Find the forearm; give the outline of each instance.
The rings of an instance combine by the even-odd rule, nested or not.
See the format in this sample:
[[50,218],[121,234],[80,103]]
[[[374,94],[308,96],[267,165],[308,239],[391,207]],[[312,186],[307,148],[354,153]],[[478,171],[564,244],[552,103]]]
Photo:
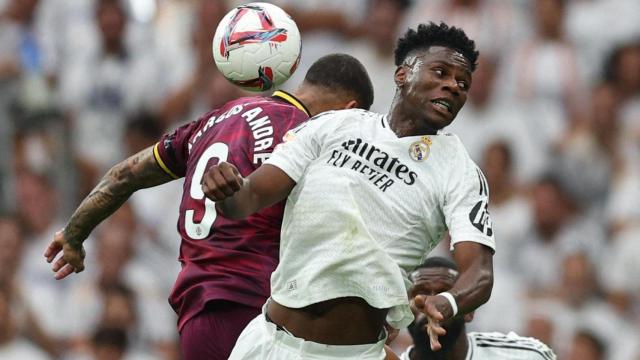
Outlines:
[[64,235],[70,245],[79,247],[95,227],[121,207],[134,192],[140,189],[157,185],[170,181],[171,177],[164,173],[155,162],[153,155],[153,149],[150,147],[127,159],[111,168],[99,183],[81,203],[71,217],[64,230]]
[[468,271],[462,273],[452,289],[449,290],[456,300],[458,307],[458,313],[468,313],[474,310],[489,300],[491,294],[493,283],[493,272],[489,270],[480,267],[476,269],[472,268]]
[[78,246],[86,239],[94,228],[105,219],[116,211],[130,196],[135,191],[124,183],[118,182],[113,177],[113,169],[104,176],[100,182],[82,202],[73,214],[63,231],[65,237],[71,245]]
[[249,179],[245,179],[242,186],[239,191],[232,196],[216,203],[218,210],[228,218],[236,220],[243,219],[260,210],[260,205],[254,195],[252,194],[251,183]]
[[283,170],[269,164],[261,166],[246,178],[242,179],[236,169],[229,164],[223,163],[211,168],[203,181],[203,190],[208,197],[216,202],[217,210],[232,220],[242,219],[264,208],[272,205],[286,198],[296,184]]
[[474,310],[486,302],[490,297],[493,285],[493,255],[492,250],[485,246],[478,243],[470,242],[466,242],[456,245],[454,253],[454,258],[460,269],[460,274],[454,285],[449,291],[455,299],[458,307],[458,313],[467,313]]

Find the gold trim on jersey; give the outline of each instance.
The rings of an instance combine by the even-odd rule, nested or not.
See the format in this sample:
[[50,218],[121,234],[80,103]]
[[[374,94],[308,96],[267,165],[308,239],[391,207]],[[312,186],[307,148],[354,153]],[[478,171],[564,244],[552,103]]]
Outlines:
[[153,149],[154,157],[159,166],[169,175],[175,179],[176,179],[180,178],[174,174],[166,165],[163,160],[162,160],[158,151],[158,146],[161,144],[157,142]]
[[304,112],[309,116],[311,116],[310,113],[306,107],[297,99],[292,95],[284,91],[280,90],[276,90],[273,94],[274,95],[271,96],[280,98],[290,103],[299,109]]

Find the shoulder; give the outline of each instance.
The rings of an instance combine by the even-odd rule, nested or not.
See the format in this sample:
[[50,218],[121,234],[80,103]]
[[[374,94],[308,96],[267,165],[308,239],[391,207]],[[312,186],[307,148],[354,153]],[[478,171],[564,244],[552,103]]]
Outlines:
[[446,146],[449,151],[454,153],[461,158],[467,158],[471,159],[464,145],[459,136],[454,133],[441,130],[437,135],[442,139],[442,143]]
[[467,335],[474,348],[493,348],[504,353],[522,352],[529,355],[525,359],[546,360],[555,360],[556,356],[552,350],[545,344],[539,340],[531,337],[518,336],[514,331],[507,334],[496,332],[472,332]]
[[372,112],[360,109],[346,109],[342,110],[333,110],[324,112],[316,115],[309,120],[316,121],[323,124],[332,124],[337,127],[353,127],[368,126],[382,120],[382,115]]

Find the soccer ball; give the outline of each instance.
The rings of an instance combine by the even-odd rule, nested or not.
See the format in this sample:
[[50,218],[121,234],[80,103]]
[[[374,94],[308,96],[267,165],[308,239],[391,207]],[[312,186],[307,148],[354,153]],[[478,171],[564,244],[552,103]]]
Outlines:
[[301,44],[301,37],[296,24],[290,16],[280,8],[272,4],[256,2],[238,6],[225,15],[218,25],[213,40],[213,57],[218,68],[227,79],[234,84],[246,90],[255,91],[266,91],[285,82],[295,71],[300,60]]

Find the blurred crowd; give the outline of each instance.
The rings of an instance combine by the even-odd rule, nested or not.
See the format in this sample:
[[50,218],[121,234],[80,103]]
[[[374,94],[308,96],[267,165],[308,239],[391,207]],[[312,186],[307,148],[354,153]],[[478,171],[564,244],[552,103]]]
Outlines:
[[[520,335],[533,336],[550,345],[562,360],[640,360],[640,48],[639,0],[277,0],[295,19],[304,36],[301,66],[284,88],[292,91],[314,59],[333,51],[354,54],[368,69],[376,91],[373,111],[386,113],[395,92],[393,50],[397,37],[420,22],[441,21],[461,27],[476,41],[481,57],[467,104],[448,130],[457,134],[488,178],[491,195],[490,209],[496,236],[495,283],[491,300],[477,311],[470,328],[479,331],[515,331]],[[87,271],[57,282],[41,254],[70,212],[114,163],[154,143],[161,134],[229,100],[246,94],[226,81],[216,69],[211,56],[211,40],[221,16],[241,1],[203,0],[0,0],[0,297],[0,359],[178,359],[176,319],[166,300],[178,270],[179,239],[176,230],[181,181],[136,193],[119,212],[98,228],[87,241]],[[399,352],[408,344],[402,334],[393,346]],[[446,240],[433,253],[448,255]]]

